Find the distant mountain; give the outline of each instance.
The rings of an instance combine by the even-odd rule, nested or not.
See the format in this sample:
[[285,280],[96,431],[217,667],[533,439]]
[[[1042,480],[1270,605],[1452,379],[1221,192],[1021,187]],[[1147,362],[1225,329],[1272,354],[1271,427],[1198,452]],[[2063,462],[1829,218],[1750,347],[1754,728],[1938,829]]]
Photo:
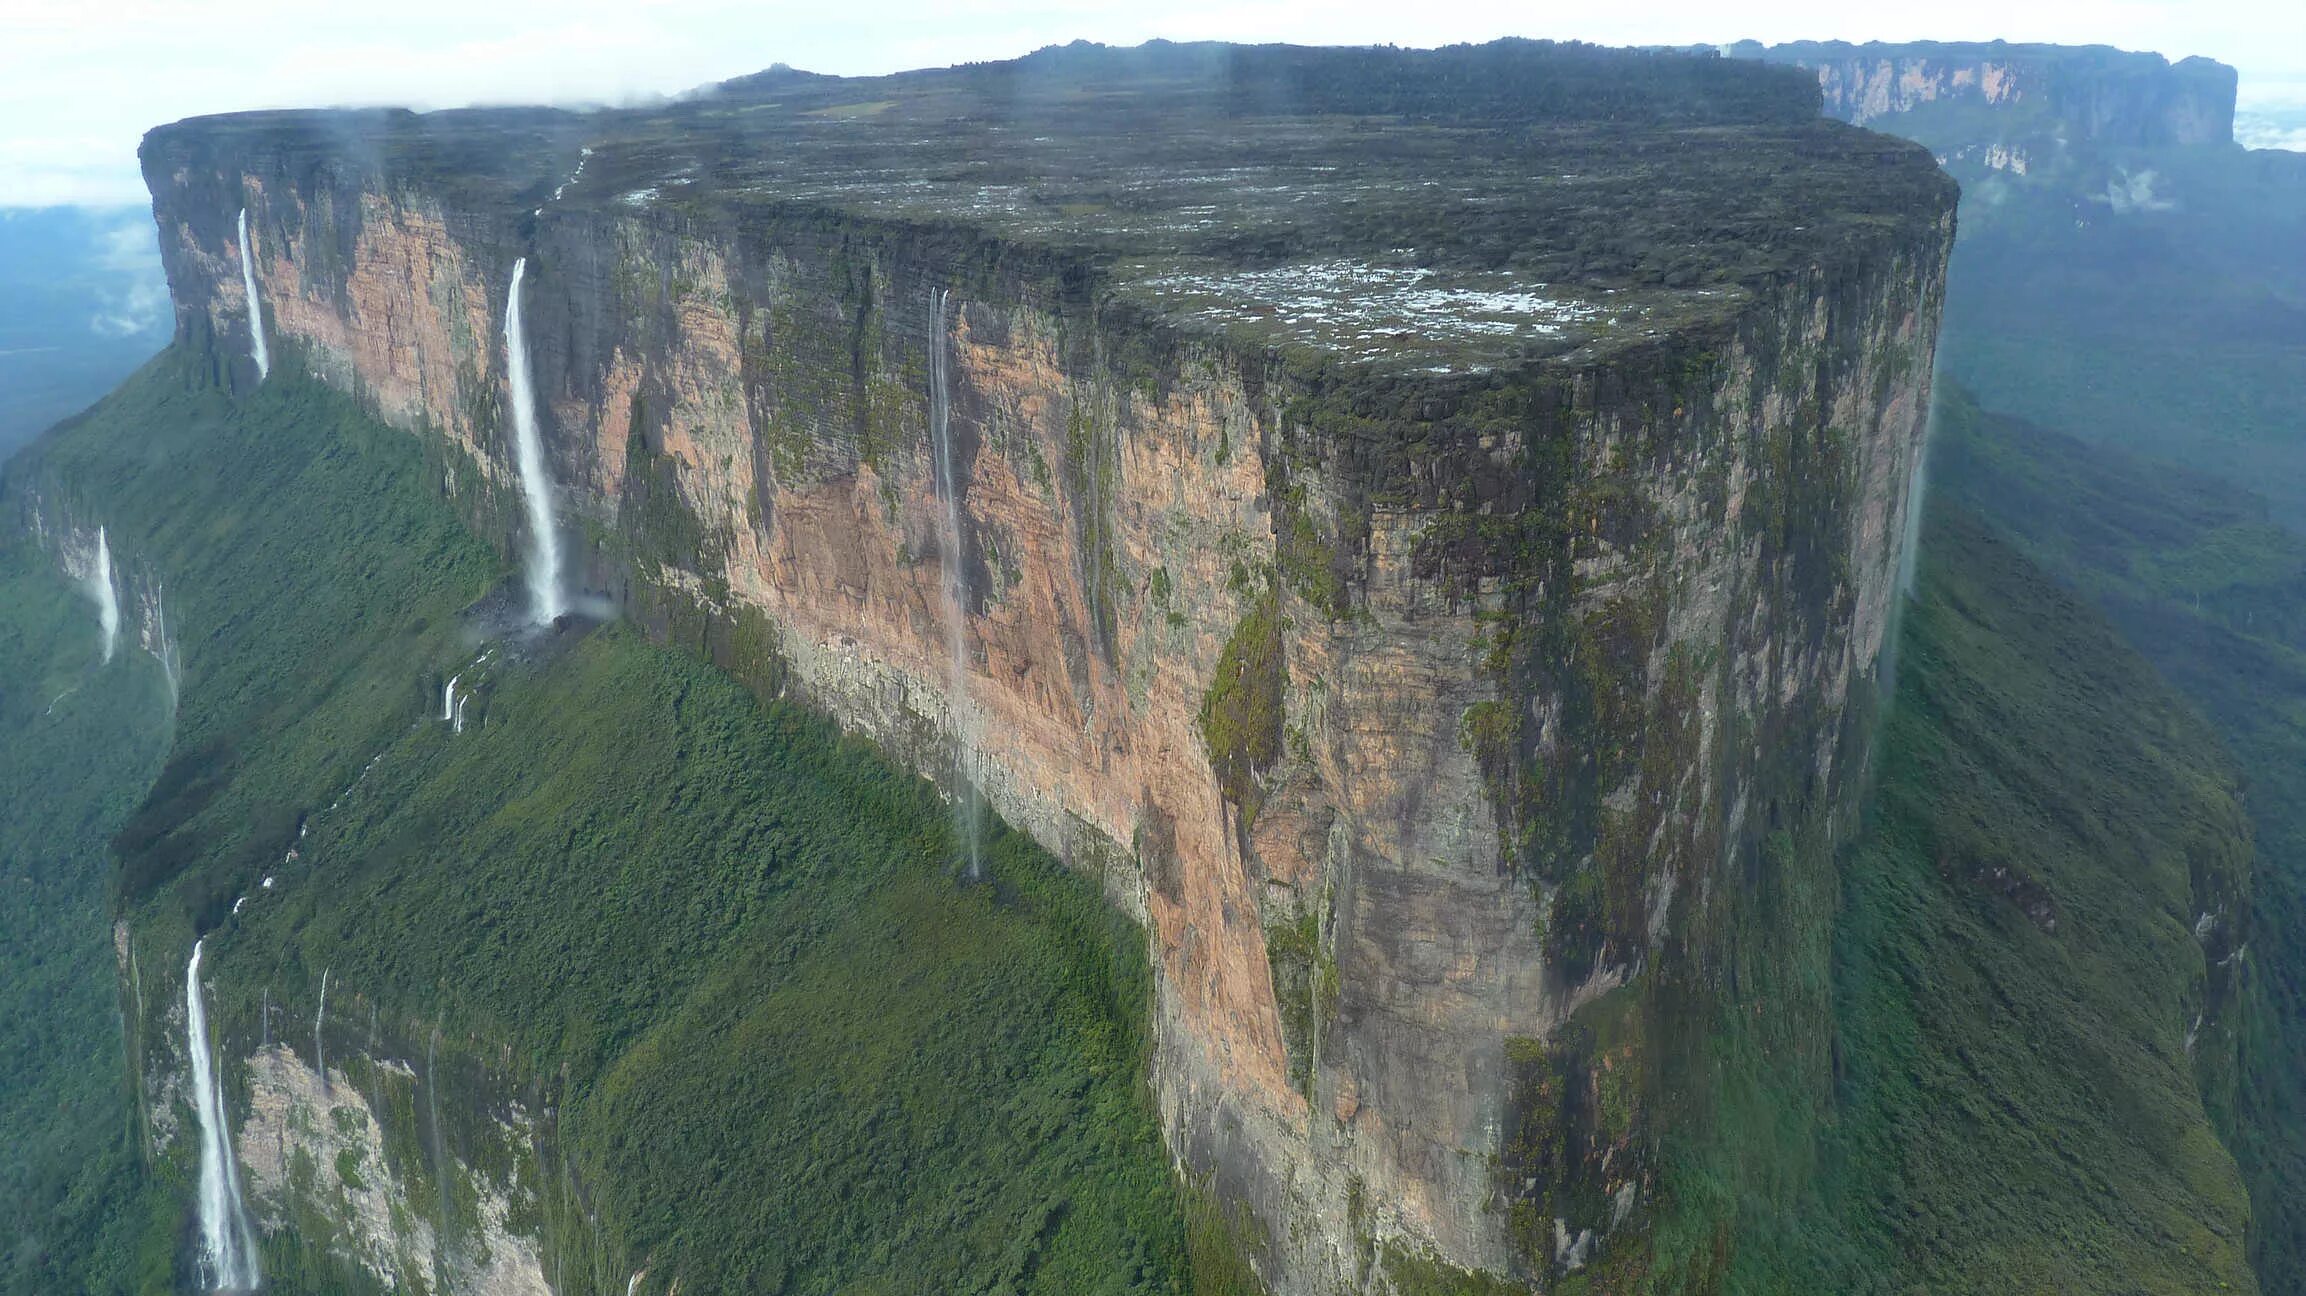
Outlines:
[[[2306,154],[2237,145],[2235,71],[2218,63],[2090,47],[1926,43],[1864,46],[1809,42],[1766,47],[1746,41],[1730,53],[1815,70],[1827,113],[1924,143],[1965,188],[1939,360],[1988,407],[2217,476],[2268,497],[2287,526],[2306,526],[2306,440],[2298,437],[2298,411],[2306,406]],[[2258,113],[2242,119],[2253,144],[2306,136],[2306,122]]]
[[44,428],[94,402],[167,342],[172,318],[149,209],[134,206],[117,208],[59,208],[0,210],[0,457],[5,457]]
[[[2059,143],[2142,146],[2223,144],[2232,139],[2237,83],[2236,70],[2213,60],[2192,57],[2173,64],[2158,54],[2095,46],[1994,43],[1889,43],[1797,42],[1768,47],[1746,41],[1730,48],[1731,56],[1798,65],[1818,71],[1825,114],[1863,126],[1924,111],[1936,112],[1950,124],[1969,116],[1955,142],[1968,143],[1983,134],[2009,135],[2016,124]],[[1996,124],[1980,130],[1978,113],[1989,113]],[[1914,135],[1896,122],[1881,128]]]

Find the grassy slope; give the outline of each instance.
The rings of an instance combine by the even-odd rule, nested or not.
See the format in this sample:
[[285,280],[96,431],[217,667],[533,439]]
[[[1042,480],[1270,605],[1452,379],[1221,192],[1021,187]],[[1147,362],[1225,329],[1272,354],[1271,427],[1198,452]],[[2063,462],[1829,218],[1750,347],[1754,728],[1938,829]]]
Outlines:
[[1003,837],[992,852],[1003,889],[955,887],[948,818],[925,787],[789,708],[763,709],[727,679],[612,626],[543,667],[507,667],[491,677],[485,722],[458,736],[431,722],[399,738],[338,814],[319,819],[303,855],[233,937],[247,985],[306,986],[327,966],[338,994],[384,988],[402,1010],[524,1045],[532,1075],[567,1066],[573,1093],[562,1128],[608,1232],[605,1251],[702,1289],[826,1290],[911,1275],[936,1290],[972,1290],[1014,1275],[1019,1291],[1167,1290],[1182,1237],[1155,1126],[1138,1090],[1145,973],[1136,937],[1088,887],[1018,839]]
[[[2306,444],[2296,434],[2306,375],[2306,158],[2275,151],[2214,147],[2082,153],[2044,172],[2057,150],[2037,147],[2030,179],[1967,171],[1939,363],[1996,409],[2080,434],[2080,439],[1981,411],[1966,399],[1949,400],[1935,483],[1995,520],[2041,566],[2092,601],[2218,731],[2250,785],[2247,806],[2257,848],[2242,1061],[2240,1084],[2209,1092],[2253,1187],[2253,1253],[2268,1291],[2306,1290],[2306,656],[2306,548],[2291,538],[2306,515]],[[1941,105],[1875,122],[1948,154],[1990,139],[2050,133],[2048,120]],[[2152,171],[2153,204],[2116,211],[2105,186]]]
[[139,1234],[130,1203],[135,1157],[105,896],[112,862],[105,841],[132,809],[158,766],[168,733],[164,682],[155,663],[131,651],[102,662],[94,607],[64,582],[50,558],[20,536],[0,537],[0,1202],[8,1203],[0,1233],[0,1291],[33,1293],[118,1287],[168,1256],[138,1253]]
[[2306,542],[2270,521],[2266,503],[2204,476],[2168,469],[1987,411],[1954,393],[1942,408],[1936,471],[1940,489],[1998,520],[2030,555],[2097,605],[2219,731],[2248,781],[2246,804],[2257,845],[2253,923],[2244,960],[2251,1010],[2246,1016],[2236,1142],[2256,1203],[2252,1244],[2267,1291],[2306,1289]]
[[[1143,939],[1106,911],[1093,888],[1015,838],[996,844],[1001,887],[963,891],[949,883],[949,821],[929,788],[795,709],[760,703],[715,672],[612,626],[533,663],[498,660],[462,736],[429,719],[442,677],[473,656],[453,618],[499,571],[437,498],[412,438],[380,428],[285,366],[241,411],[166,357],[90,419],[41,446],[33,476],[67,483],[111,517],[146,520],[122,542],[163,565],[188,664],[177,749],[145,807],[121,834],[125,896],[149,934],[214,925],[212,1012],[232,1041],[253,1037],[260,989],[283,1011],[309,1015],[322,969],[330,970],[332,1016],[366,997],[410,1036],[430,1025],[507,1044],[513,1071],[556,1088],[570,1165],[600,1216],[586,1251],[714,1291],[783,1277],[787,1290],[1177,1291],[1187,1283],[1185,1225],[1142,1087]],[[326,1287],[326,1262],[291,1239],[271,1245],[271,1290]],[[316,813],[298,862],[281,863],[299,820],[344,795],[336,813]],[[228,922],[231,901],[275,870],[280,883]]]
[[2000,539],[1957,511],[1940,508],[1931,523],[1921,600],[1909,612],[1869,830],[1848,861],[1837,953],[1843,1114],[1835,1172],[1843,1208],[1934,1292],[2031,1290],[2184,1291],[2247,1289],[2240,1235],[2248,1210],[2232,1166],[2206,1119],[2185,1044],[2205,959],[2190,930],[2207,894],[2228,895],[2247,870],[2247,844],[2231,775],[2213,737],[2113,633]]
[[[1833,863],[1816,844],[1774,834],[1747,889],[1729,1013],[1694,1032],[1701,1042],[1663,1082],[1711,1090],[1713,1141],[1682,1150],[1667,1186],[1691,1196],[1677,1228],[1714,1220],[1710,1234],[1660,1237],[1652,1289],[1751,1292],[2184,1292],[2248,1290],[2242,1187],[2205,1114],[2185,1040],[2205,962],[2191,935],[2197,878],[2232,885],[2248,865],[2233,778],[2213,737],[2103,622],[1971,516],[1938,507],[1926,536],[1919,596],[1904,615],[1897,692],[1878,739],[1877,781],[1861,836]],[[1608,1257],[1587,1280],[1595,1293],[1641,1290],[1641,1277]]]

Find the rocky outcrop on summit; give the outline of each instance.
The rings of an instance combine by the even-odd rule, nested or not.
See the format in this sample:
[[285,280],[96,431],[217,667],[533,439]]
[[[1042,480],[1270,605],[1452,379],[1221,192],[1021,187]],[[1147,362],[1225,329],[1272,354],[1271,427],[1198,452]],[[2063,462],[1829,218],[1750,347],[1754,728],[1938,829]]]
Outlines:
[[[800,696],[940,780],[969,770],[998,812],[1086,871],[1145,924],[1157,972],[1155,1091],[1177,1156],[1262,1228],[1265,1277],[1287,1293],[1362,1286],[1398,1256],[1538,1282],[1642,1236],[1657,1216],[1674,1118],[1645,1100],[1544,1102],[1529,1077],[1581,1012],[1641,1021],[1712,993],[1725,909],[1771,831],[1837,831],[1860,769],[1925,413],[1955,192],[1922,150],[1819,119],[1806,78],[1755,64],[1508,43],[1442,52],[1069,48],[1006,63],[861,81],[770,73],[658,111],[600,114],[286,115],[195,120],[154,132],[143,149],[182,335],[246,378],[234,213],[248,207],[275,356],[368,398],[385,418],[453,451],[448,485],[479,528],[510,546],[520,525],[497,311],[518,255],[551,475],[587,537],[584,584],[760,686]],[[928,385],[947,328],[965,678],[954,687]]]

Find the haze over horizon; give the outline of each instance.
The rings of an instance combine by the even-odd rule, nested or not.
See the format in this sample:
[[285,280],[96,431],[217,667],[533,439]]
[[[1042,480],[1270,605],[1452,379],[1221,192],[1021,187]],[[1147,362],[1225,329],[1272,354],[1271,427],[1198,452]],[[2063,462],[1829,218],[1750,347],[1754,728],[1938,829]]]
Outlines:
[[1959,0],[1922,15],[1904,12],[1852,13],[1847,6],[1812,0],[1734,17],[1694,0],[1668,0],[1601,11],[1474,1],[1406,10],[1359,0],[1317,5],[1308,0],[1190,1],[1157,12],[1045,0],[987,0],[946,6],[899,0],[868,27],[839,12],[723,0],[519,1],[479,8],[446,0],[410,0],[390,24],[285,0],[233,4],[129,0],[102,6],[110,22],[91,22],[87,4],[26,0],[0,19],[0,208],[143,203],[133,150],[147,128],[183,117],[267,108],[384,105],[436,108],[495,103],[609,104],[666,95],[780,64],[851,76],[1012,56],[1078,38],[1125,46],[1153,39],[1431,46],[1515,35],[1624,45],[1803,40],[1991,40],[2091,44],[2219,59],[2240,69],[2244,104],[2306,104],[2306,10],[2267,3],[2226,5],[2213,15],[2176,0],[2091,4],[2070,0],[2025,7]]

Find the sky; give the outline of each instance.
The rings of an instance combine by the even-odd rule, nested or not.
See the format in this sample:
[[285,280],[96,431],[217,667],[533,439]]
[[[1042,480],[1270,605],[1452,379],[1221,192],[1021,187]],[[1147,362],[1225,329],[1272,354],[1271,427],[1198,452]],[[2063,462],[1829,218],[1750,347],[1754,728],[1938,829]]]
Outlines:
[[1128,45],[1152,38],[1426,46],[1515,35],[1621,44],[1694,44],[1750,39],[2008,40],[2095,43],[2220,59],[2241,69],[2244,105],[2306,105],[2306,5],[2287,0],[1945,0],[1925,5],[1870,5],[1858,0],[1764,0],[1735,7],[1713,0],[1554,3],[1538,0],[1183,0],[1094,4],[1047,0],[874,0],[869,6],[753,0],[376,0],[0,0],[0,207],[144,202],[133,151],[145,128],[191,115],[262,108],[396,103],[421,108],[505,102],[616,102],[677,91],[781,63],[826,73],[865,74],[1010,56],[1078,38]]

